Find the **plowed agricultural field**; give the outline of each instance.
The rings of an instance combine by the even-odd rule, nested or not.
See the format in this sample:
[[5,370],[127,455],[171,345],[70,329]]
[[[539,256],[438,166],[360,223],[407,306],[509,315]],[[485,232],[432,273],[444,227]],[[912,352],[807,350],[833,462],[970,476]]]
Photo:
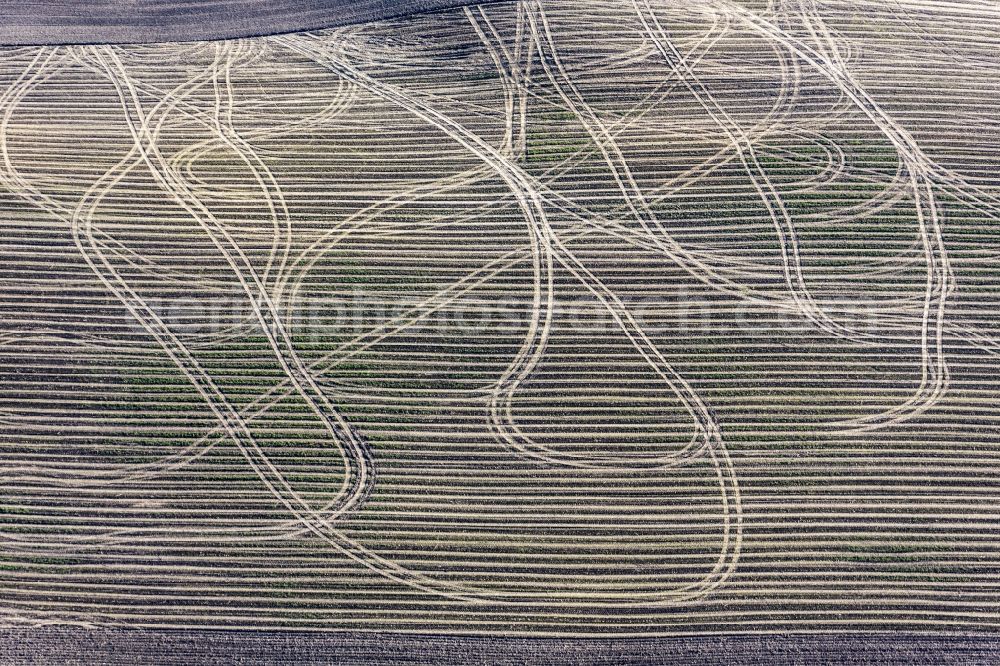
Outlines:
[[996,629],[1000,622],[1000,81],[1000,11],[981,2],[526,0],[458,8],[320,31],[212,42],[0,48],[0,624],[381,631],[467,634],[665,636],[706,632]]

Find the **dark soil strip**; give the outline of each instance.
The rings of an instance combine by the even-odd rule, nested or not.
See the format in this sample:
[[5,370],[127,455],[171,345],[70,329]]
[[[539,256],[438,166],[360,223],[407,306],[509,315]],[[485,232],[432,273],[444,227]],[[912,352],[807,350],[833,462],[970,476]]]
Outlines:
[[285,33],[333,27],[481,3],[473,0],[85,0],[0,0],[0,45],[128,43],[211,40]]
[[0,663],[7,665],[34,664],[368,664],[556,664],[654,664],[679,665],[698,664],[734,666],[753,664],[833,664],[851,666],[866,664],[996,664],[1000,658],[1000,637],[855,633],[810,635],[796,634],[761,636],[711,636],[652,639],[571,639],[411,636],[371,633],[322,633],[279,631],[204,631],[59,628],[53,626],[36,629],[0,630]]

